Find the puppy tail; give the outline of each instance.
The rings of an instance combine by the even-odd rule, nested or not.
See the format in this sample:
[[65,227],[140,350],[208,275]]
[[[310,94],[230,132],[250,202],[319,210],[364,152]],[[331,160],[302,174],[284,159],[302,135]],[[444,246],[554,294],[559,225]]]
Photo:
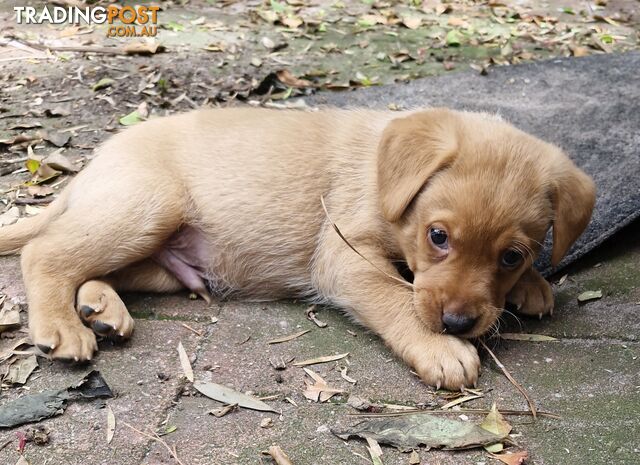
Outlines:
[[8,226],[0,227],[0,255],[8,255],[18,253],[30,240],[34,238],[42,232],[50,222],[59,216],[66,210],[67,204],[67,193],[63,191],[59,197],[41,213],[35,216],[20,220],[16,223]]

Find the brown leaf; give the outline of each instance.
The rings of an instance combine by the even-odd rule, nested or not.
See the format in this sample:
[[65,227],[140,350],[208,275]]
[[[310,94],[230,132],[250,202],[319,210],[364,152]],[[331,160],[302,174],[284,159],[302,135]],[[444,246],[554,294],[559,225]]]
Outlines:
[[296,77],[289,71],[285,69],[286,70],[280,70],[276,72],[277,78],[284,84],[290,87],[300,88],[304,88],[314,86],[310,81],[304,79],[300,79]]
[[164,46],[160,45],[158,42],[152,41],[147,42],[135,42],[129,43],[124,46],[123,51],[127,54],[133,55],[135,54],[142,55],[146,55],[155,54],[161,52],[165,50]]
[[325,402],[336,394],[343,393],[345,390],[330,387],[322,377],[310,369],[303,368],[306,373],[316,382],[312,383],[305,379],[306,388],[303,394],[306,398],[315,402]]
[[31,196],[35,198],[41,198],[46,197],[53,194],[54,192],[53,188],[46,186],[35,185],[27,187],[27,193]]
[[233,403],[222,407],[218,409],[214,409],[210,411],[209,410],[209,414],[213,415],[218,418],[220,418],[237,409],[238,408],[238,404],[237,403]]
[[330,362],[339,360],[349,355],[349,353],[343,353],[343,354],[324,356],[314,358],[305,360],[300,362],[293,363],[294,366],[302,367],[311,365]]
[[512,453],[490,454],[490,456],[508,465],[523,465],[528,458],[528,452],[523,450],[524,451],[520,451]]
[[412,30],[418,29],[421,25],[422,24],[422,20],[420,17],[416,16],[406,16],[402,18],[402,24],[408,28]]
[[588,56],[590,53],[588,48],[586,47],[574,45],[570,45],[569,48],[571,52],[574,57],[581,57]]
[[295,339],[311,331],[309,330],[304,330],[287,336],[285,336],[268,341],[267,344],[277,344],[287,342]]
[[273,458],[277,465],[293,465],[293,464],[287,455],[283,451],[280,447],[276,445],[271,445],[268,450],[268,454]]

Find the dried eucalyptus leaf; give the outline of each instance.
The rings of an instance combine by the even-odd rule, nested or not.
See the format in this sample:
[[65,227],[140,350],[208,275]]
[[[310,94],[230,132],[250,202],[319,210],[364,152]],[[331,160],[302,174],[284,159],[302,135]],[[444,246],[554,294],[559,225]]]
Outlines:
[[462,449],[493,444],[502,440],[507,435],[498,435],[470,423],[424,414],[413,414],[387,418],[370,418],[342,431],[331,430],[335,435],[346,440],[353,436],[364,438],[368,437],[374,439],[380,443],[391,445],[403,451],[408,451],[423,445],[431,448]]

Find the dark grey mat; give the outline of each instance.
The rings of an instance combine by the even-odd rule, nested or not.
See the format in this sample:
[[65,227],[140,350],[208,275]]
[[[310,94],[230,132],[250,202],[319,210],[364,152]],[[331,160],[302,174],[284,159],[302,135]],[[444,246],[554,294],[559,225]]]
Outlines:
[[[558,267],[562,268],[588,252],[619,230],[640,216],[640,53],[633,52],[619,55],[600,55],[576,59],[560,59],[508,67],[492,68],[488,76],[482,76],[475,72],[466,72],[422,79],[406,84],[371,88],[348,92],[318,95],[309,103],[348,107],[386,108],[391,102],[405,107],[428,106],[446,106],[458,109],[479,110],[497,112],[520,128],[558,145],[567,151],[573,160],[594,178],[598,188],[598,196],[593,219],[587,230]],[[540,267],[547,275],[550,271],[548,246],[540,261]]]

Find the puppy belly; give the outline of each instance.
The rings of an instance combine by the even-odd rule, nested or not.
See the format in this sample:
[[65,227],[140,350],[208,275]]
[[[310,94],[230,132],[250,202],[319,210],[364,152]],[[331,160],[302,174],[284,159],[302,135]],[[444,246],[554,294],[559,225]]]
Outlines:
[[169,271],[188,289],[208,299],[208,293],[206,283],[209,249],[205,236],[200,230],[190,226],[185,226],[171,236],[168,242],[158,251],[152,255],[152,259]]
[[267,301],[292,297],[309,297],[315,295],[306,266],[302,267],[299,262],[305,262],[294,254],[280,253],[260,253],[246,244],[231,244],[229,240],[221,240],[204,233],[200,228],[188,225],[182,227],[172,235],[160,250],[153,254],[151,258],[174,275],[186,288],[208,300],[211,294],[221,297],[235,296],[254,301]]

